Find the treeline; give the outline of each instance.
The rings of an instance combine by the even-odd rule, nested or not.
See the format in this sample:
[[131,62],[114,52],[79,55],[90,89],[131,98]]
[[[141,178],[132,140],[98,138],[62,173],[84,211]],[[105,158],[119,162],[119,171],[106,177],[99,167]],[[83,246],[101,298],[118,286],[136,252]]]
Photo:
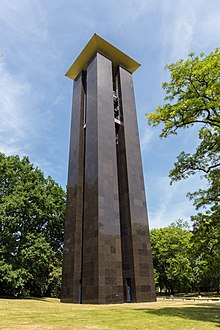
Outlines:
[[172,294],[179,292],[189,293],[190,292],[206,292],[215,291],[219,293],[220,285],[220,231],[208,225],[199,230],[195,227],[191,230],[186,222],[180,220],[167,227],[158,229],[151,229],[151,239],[155,277],[155,282],[157,291]]
[[25,296],[58,296],[60,291],[62,263],[62,254],[64,225],[65,193],[61,187],[55,183],[51,177],[45,178],[42,171],[35,167],[30,162],[27,156],[20,160],[18,156],[6,156],[0,152],[0,296],[12,296],[16,297]]
[[[26,156],[22,160],[17,156],[6,156],[0,152],[0,296],[22,297],[27,296],[49,296],[58,297],[60,293],[62,265],[63,236],[64,232],[65,193],[61,187],[54,182],[51,177],[45,178],[42,171],[34,167]],[[176,292],[205,291],[219,291],[220,279],[220,222],[214,221],[209,217],[201,222],[199,215],[193,218],[193,226],[192,231],[186,223],[180,220],[165,228],[151,229],[151,238],[153,258],[155,273],[155,280],[157,289],[172,293]]]

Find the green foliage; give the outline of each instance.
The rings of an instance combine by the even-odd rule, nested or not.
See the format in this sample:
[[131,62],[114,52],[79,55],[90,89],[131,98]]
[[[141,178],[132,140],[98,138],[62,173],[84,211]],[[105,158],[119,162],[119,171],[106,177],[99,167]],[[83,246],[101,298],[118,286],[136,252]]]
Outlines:
[[151,229],[151,239],[153,260],[154,266],[156,273],[156,282],[160,288],[165,288],[173,294],[174,290],[185,290],[186,292],[192,287],[194,279],[193,268],[192,269],[191,257],[192,241],[191,243],[192,234],[185,228],[185,224],[181,221],[179,221],[174,224],[168,227],[157,229]]
[[187,60],[181,60],[176,63],[165,66],[170,71],[171,79],[170,83],[164,82],[162,86],[166,93],[165,101],[169,101],[164,106],[160,106],[156,109],[156,113],[152,113],[148,115],[148,120],[149,124],[156,126],[161,123],[164,123],[164,127],[161,134],[162,137],[166,137],[171,134],[177,134],[177,130],[180,128],[187,128],[198,122],[207,127],[211,127],[217,130],[220,128],[220,117],[219,113],[220,95],[220,80],[219,76],[220,68],[220,49],[217,49],[205,57],[202,53],[199,58],[192,52]]
[[[51,177],[45,178],[41,170],[32,165],[27,156],[20,160],[18,156],[6,156],[0,152],[0,273],[5,275],[0,276],[0,294],[13,296],[30,294],[40,296],[46,293],[51,294],[53,289],[51,279],[54,268],[61,267],[64,224],[65,194],[61,187],[57,185]],[[58,280],[54,285],[59,285]]]
[[205,286],[209,288],[213,288],[215,290],[219,293],[220,285],[220,221],[219,223],[220,215],[219,208],[214,214],[210,210],[211,216],[208,214],[202,214],[200,213],[193,217],[194,227],[193,233],[194,245],[194,254],[196,257],[194,264],[194,266],[198,271],[197,282],[198,286]]
[[153,261],[154,265],[156,286],[168,290],[172,295],[175,291],[182,292],[186,292],[194,290],[216,291],[219,293],[220,285],[220,225],[219,220],[216,224],[210,223],[215,220],[210,218],[205,215],[199,214],[194,217],[194,227],[191,231],[187,223],[182,220],[178,220],[167,227],[158,229],[151,229],[151,238]]
[[58,259],[57,261],[50,265],[50,271],[48,281],[47,295],[48,297],[48,292],[51,297],[58,297],[60,296],[61,286],[62,271],[62,267]]
[[27,286],[27,284],[30,278],[31,278],[31,274],[26,270],[22,268],[13,269],[12,265],[7,263],[3,260],[0,260],[0,274],[1,294],[3,294],[11,296],[15,296],[28,295],[30,291],[29,290]]
[[[188,59],[179,61],[166,67],[170,72],[170,82],[165,82],[162,86],[166,93],[165,104],[157,108],[155,113],[151,113],[147,115],[148,123],[153,126],[164,124],[160,136],[167,137],[172,134],[177,134],[179,129],[188,129],[193,126],[197,127],[198,137],[199,143],[194,153],[190,154],[183,151],[178,156],[173,168],[170,172],[171,183],[180,180],[185,179],[199,172],[206,181],[207,185],[207,189],[200,189],[193,193],[188,193],[188,197],[194,201],[194,204],[197,209],[203,209],[203,215],[201,212],[196,216],[192,217],[194,224],[194,230],[197,238],[207,234],[209,226],[219,235],[220,203],[220,48],[218,48],[205,57],[204,54],[197,56],[193,53],[190,54]],[[208,232],[205,243],[198,242],[198,250],[205,250],[204,255],[198,256],[197,265],[198,273],[204,272],[205,266],[211,277],[218,269],[214,266],[215,262],[212,255],[208,258],[209,250],[208,246],[214,244],[215,248],[214,250],[219,251],[220,242]],[[208,279],[208,275],[204,276]]]
[[165,66],[170,72],[171,82],[164,82],[162,86],[166,93],[165,101],[169,101],[165,105],[160,106],[156,109],[156,113],[151,113],[147,115],[148,123],[154,127],[162,123],[164,126],[160,135],[162,137],[166,137],[172,134],[176,134],[179,129],[185,129],[197,125],[199,129],[198,136],[200,142],[194,154],[186,154],[183,150],[178,157],[173,170],[170,173],[171,180],[176,181],[187,178],[199,171],[205,174],[206,180],[213,180],[209,176],[213,170],[217,171],[219,178],[220,156],[220,57],[220,49],[218,48],[205,57],[202,53],[199,57],[191,53],[187,60],[181,60],[176,63]]

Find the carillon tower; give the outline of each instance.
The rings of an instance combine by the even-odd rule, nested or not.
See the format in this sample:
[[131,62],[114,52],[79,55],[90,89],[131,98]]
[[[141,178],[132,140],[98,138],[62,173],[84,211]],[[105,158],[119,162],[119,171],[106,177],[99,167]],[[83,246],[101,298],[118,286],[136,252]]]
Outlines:
[[63,274],[62,279],[61,302],[106,304],[111,303],[136,302],[156,301],[155,292],[152,261],[142,168],[132,77],[132,73],[141,65],[100,37],[95,34],[65,75],[74,80],[73,100],[70,145],[66,216],[65,224]]

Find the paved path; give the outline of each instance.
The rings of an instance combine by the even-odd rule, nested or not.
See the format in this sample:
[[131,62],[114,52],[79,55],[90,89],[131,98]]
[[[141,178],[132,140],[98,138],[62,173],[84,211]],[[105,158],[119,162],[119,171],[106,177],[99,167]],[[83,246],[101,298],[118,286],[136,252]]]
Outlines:
[[210,298],[206,297],[208,298],[202,297],[158,297],[157,300],[180,300],[185,301],[183,300],[190,301],[207,301],[212,302],[210,301],[216,302],[220,302],[220,298]]

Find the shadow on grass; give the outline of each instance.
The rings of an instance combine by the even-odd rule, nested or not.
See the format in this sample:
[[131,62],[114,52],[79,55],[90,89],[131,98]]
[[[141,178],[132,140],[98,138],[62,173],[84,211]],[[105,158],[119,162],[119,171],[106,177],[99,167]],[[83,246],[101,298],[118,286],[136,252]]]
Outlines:
[[49,303],[54,303],[55,301],[60,302],[60,298],[48,297],[38,297],[30,296],[26,296],[19,299],[26,300],[40,301],[44,302]]
[[210,322],[215,323],[219,328],[220,326],[220,303],[219,305],[211,303],[210,304],[206,303],[208,304],[193,304],[192,308],[188,306],[184,307],[169,307],[157,309],[147,309],[143,308],[137,310],[143,311],[147,314],[150,314],[164,317],[168,316],[169,317],[177,317],[185,319],[201,321],[206,322]]
[[42,297],[35,297],[29,296],[31,297],[24,297],[20,299],[30,300],[41,301],[46,302],[50,302],[50,301],[46,299],[48,298]]
[[48,298],[42,297],[35,297],[29,296],[19,297],[3,296],[1,297],[0,295],[0,299],[18,300],[33,300],[38,301],[49,302],[51,302],[46,299]]

